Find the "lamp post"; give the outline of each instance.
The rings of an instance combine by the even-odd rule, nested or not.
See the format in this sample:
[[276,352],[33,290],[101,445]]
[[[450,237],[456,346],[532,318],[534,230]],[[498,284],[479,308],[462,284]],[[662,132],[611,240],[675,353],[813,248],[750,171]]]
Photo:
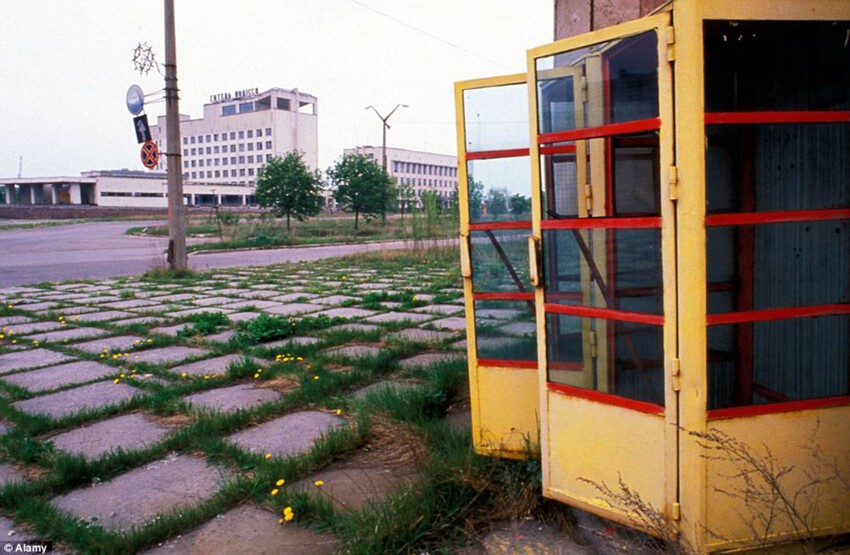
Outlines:
[[[387,173],[386,134],[386,132],[390,127],[387,122],[394,113],[400,108],[406,108],[410,106],[403,104],[397,104],[389,113],[387,116],[382,116],[374,106],[370,105],[365,108],[367,110],[372,109],[382,122],[382,166],[385,176]],[[382,212],[382,223],[386,225],[386,208]]]

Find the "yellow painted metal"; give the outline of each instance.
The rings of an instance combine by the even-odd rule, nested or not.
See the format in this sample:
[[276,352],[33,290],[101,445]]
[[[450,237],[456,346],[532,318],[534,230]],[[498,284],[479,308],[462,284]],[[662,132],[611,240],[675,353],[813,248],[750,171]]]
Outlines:
[[[669,379],[665,380],[665,396],[668,409],[663,416],[626,409],[550,391],[547,386],[546,328],[543,313],[543,291],[537,288],[539,382],[541,401],[541,453],[543,461],[543,494],[578,506],[618,521],[635,525],[635,520],[627,508],[612,506],[594,485],[604,484],[614,490],[619,488],[618,472],[631,490],[665,514],[671,514],[673,505],[677,500],[677,421],[676,400]],[[667,63],[669,13],[661,13],[644,19],[532,49],[528,53],[529,108],[532,143],[532,177],[535,205],[540,203],[541,162],[535,148],[538,133],[536,85],[537,59],[648,31],[658,34],[660,117],[662,121],[660,178],[662,199],[669,199],[669,168],[673,166],[673,130],[672,69]],[[672,201],[662,202],[662,253],[664,258],[665,360],[676,357],[676,303],[675,208]],[[589,370],[596,366],[596,376],[584,373],[584,379],[568,379],[567,372],[548,371],[551,377],[566,378],[565,382],[584,387],[594,384],[605,391],[609,367],[607,337],[593,333],[584,326],[584,367]],[[605,217],[607,156],[604,139],[589,139],[575,144],[587,146],[592,201],[588,212],[580,213],[580,217]],[[604,125],[603,83],[600,53],[587,51],[584,62],[587,115],[576,127]],[[589,291],[596,287],[583,264],[582,270],[583,302],[591,305]],[[606,252],[603,234],[595,233],[591,239],[595,253]],[[540,212],[534,214],[534,234],[540,236]],[[588,171],[576,176],[579,184]],[[599,262],[599,270],[604,272],[607,264]]]
[[[738,465],[726,460],[710,460],[707,465],[706,528],[713,533],[706,538],[706,549],[710,551],[752,546],[763,538],[754,538],[753,526],[761,533],[759,518],[773,516],[775,520],[763,540],[767,542],[778,542],[802,536],[846,533],[850,527],[850,486],[847,482],[850,470],[850,406],[827,409],[754,416],[709,422],[709,431],[718,431],[746,445],[753,457],[776,469],[778,483],[795,507],[790,512],[801,519],[790,518],[781,499],[777,500],[774,510],[752,498],[739,474],[740,468],[750,468],[737,456]],[[735,496],[746,495],[752,503],[747,508]],[[844,478],[818,483],[814,480],[827,480],[837,474]],[[780,469],[789,469],[787,474],[779,476]],[[760,485],[760,477],[755,477],[755,482]]]
[[[780,541],[802,531],[784,516],[777,518],[765,538],[753,537],[752,510],[733,494],[741,489],[732,463],[713,459],[704,437],[731,437],[763,460],[773,457],[775,465],[793,467],[782,484],[790,494],[804,492],[801,510],[818,503],[805,532],[819,535],[850,532],[850,492],[844,483],[808,488],[807,473],[835,471],[847,481],[850,471],[850,406],[709,420],[707,409],[705,162],[703,21],[708,20],[850,20],[850,0],[674,0],[663,12],[643,19],[531,49],[527,52],[528,75],[465,82],[456,86],[461,180],[466,183],[462,130],[462,89],[528,82],[533,238],[538,246],[541,240],[542,172],[538,143],[537,79],[574,75],[575,98],[588,100],[587,125],[599,125],[594,116],[595,91],[570,68],[536,70],[537,59],[655,29],[658,34],[662,249],[664,292],[665,414],[648,414],[549,391],[547,387],[546,326],[543,287],[535,286],[538,362],[536,384],[529,389],[528,374],[512,369],[487,369],[485,380],[476,360],[471,280],[465,279],[475,444],[478,451],[501,456],[518,456],[539,420],[544,495],[639,528],[629,510],[610,507],[591,482],[616,488],[620,480],[668,518],[686,546],[698,554],[751,547],[762,541]],[[579,217],[604,216],[604,157],[603,140],[576,141]],[[593,356],[608,353],[604,340],[584,329],[584,366],[591,369]],[[587,372],[549,373],[579,387],[587,387],[594,377]],[[592,280],[582,265],[583,303],[588,304]],[[503,408],[533,405],[540,409],[513,414]],[[461,234],[467,237],[469,221],[461,210]],[[591,77],[596,70],[590,53],[586,70]],[[468,200],[463,185],[459,196],[463,207]],[[507,405],[505,391],[512,392]]]
[[474,277],[471,266],[468,176],[465,130],[464,95],[466,91],[525,84],[526,74],[515,74],[459,82],[455,84],[455,97],[458,155],[458,195],[460,210],[460,245],[465,304],[467,339],[467,349],[472,417],[472,431],[474,447],[478,453],[509,458],[524,458],[538,451],[539,416],[536,371],[528,369],[481,367],[477,355],[475,317],[473,294]]
[[[663,507],[665,502],[664,482],[666,476],[660,470],[664,465],[664,417],[606,405],[578,398],[561,395],[549,395],[550,412],[545,418],[551,439],[548,446],[549,482],[545,495],[634,527],[636,522],[628,508],[610,505],[597,488],[603,484],[613,491],[619,491],[621,483],[640,495],[643,500],[655,507]],[[568,437],[571,441],[558,441]]]

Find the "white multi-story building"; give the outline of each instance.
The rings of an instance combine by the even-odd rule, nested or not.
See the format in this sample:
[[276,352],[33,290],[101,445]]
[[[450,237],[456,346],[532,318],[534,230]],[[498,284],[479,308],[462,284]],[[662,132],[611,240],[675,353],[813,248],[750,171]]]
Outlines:
[[[386,169],[390,176],[394,177],[399,186],[408,187],[416,201],[417,205],[421,205],[422,192],[429,191],[436,193],[442,204],[447,206],[457,193],[457,156],[387,147],[386,152]],[[372,158],[379,164],[383,164],[383,151],[381,146],[360,146],[353,148],[345,149],[344,154],[359,154]]]
[[[296,90],[275,88],[260,92],[255,89],[213,95],[203,109],[203,117],[196,119],[180,114],[182,166],[184,183],[226,184],[254,187],[261,168],[273,156],[281,156],[292,151],[303,152],[304,161],[312,170],[318,167],[318,120],[317,97]],[[166,116],[160,116],[151,129],[152,138],[164,153],[167,149]],[[164,155],[157,169],[162,170],[167,167]]]

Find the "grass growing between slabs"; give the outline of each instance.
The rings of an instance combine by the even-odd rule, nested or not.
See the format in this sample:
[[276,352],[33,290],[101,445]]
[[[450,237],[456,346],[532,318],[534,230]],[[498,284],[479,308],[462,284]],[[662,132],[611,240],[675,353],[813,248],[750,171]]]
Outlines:
[[[0,387],[10,398],[0,401],[0,418],[11,430],[0,437],[0,459],[27,473],[28,481],[0,487],[0,512],[28,525],[38,536],[86,553],[124,553],[140,551],[190,530],[244,502],[257,504],[285,526],[306,526],[333,535],[341,551],[355,553],[438,551],[465,544],[481,534],[494,519],[526,515],[539,510],[539,468],[535,462],[502,461],[475,456],[468,430],[454,428],[444,420],[448,409],[466,397],[466,362],[462,359],[402,370],[400,360],[437,349],[464,353],[452,345],[460,336],[436,342],[390,339],[391,332],[416,324],[392,323],[346,330],[355,320],[318,315],[278,316],[245,304],[249,320],[235,322],[202,299],[223,298],[220,304],[285,295],[297,303],[334,295],[345,297],[344,307],[378,312],[409,311],[435,303],[460,303],[460,278],[455,248],[378,253],[299,264],[192,274],[176,278],[165,274],[115,279],[109,283],[49,284],[4,298],[0,317],[25,316],[35,321],[57,321],[66,309],[101,308],[98,304],[150,300],[153,308],[129,308],[142,315],[157,317],[166,323],[70,322],[66,325],[104,329],[108,336],[131,333],[145,340],[115,353],[86,353],[67,343],[0,342],[0,354],[38,347],[114,367],[114,379],[137,389],[133,399],[55,419],[16,411],[10,401],[37,396],[12,385]],[[152,522],[125,532],[109,532],[95,522],[74,519],[51,506],[50,499],[98,483],[102,484],[174,453],[202,458],[232,475],[209,500],[167,512]],[[387,496],[355,510],[340,510],[318,485],[314,491],[296,492],[289,487],[298,480],[321,480],[323,470],[364,456],[381,462],[387,457],[414,470],[415,478]],[[53,435],[131,412],[140,412],[171,429],[155,443],[86,460],[55,449],[49,440]],[[329,433],[305,454],[283,458],[250,452],[227,440],[227,436],[297,411],[320,411],[344,420],[346,425]],[[153,364],[134,361],[134,354],[169,346],[203,347],[206,357],[241,355],[222,372],[197,375],[181,374],[179,362]],[[191,405],[187,396],[245,383],[278,392],[279,398],[233,413],[214,412]],[[412,386],[406,389],[377,391],[355,399],[355,390],[386,380]],[[353,345],[378,348],[371,356],[340,356],[326,350]],[[275,348],[267,343],[303,337],[314,339],[310,344],[285,343]],[[52,299],[57,306],[38,313],[26,307]],[[85,291],[87,297],[63,298],[62,292]],[[220,332],[233,332],[228,339],[209,339]],[[156,332],[157,325],[172,331],[177,324],[184,331]],[[241,297],[243,288],[255,296]],[[171,316],[189,309],[198,312]]]

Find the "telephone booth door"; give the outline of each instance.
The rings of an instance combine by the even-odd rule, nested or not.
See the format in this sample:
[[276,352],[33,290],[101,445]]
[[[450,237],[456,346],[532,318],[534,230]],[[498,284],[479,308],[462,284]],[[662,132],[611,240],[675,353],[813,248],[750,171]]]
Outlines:
[[634,524],[629,507],[619,506],[604,494],[626,484],[636,495],[668,515],[677,509],[677,397],[673,379],[677,362],[675,206],[670,189],[673,168],[672,71],[668,58],[669,12],[529,50],[529,91],[532,137],[530,149],[535,208],[531,249],[532,279],[537,283],[536,300],[540,353],[541,448],[544,494],[618,521]]
[[474,446],[481,453],[516,458],[526,457],[537,449],[539,414],[537,380],[537,346],[533,287],[530,281],[527,241],[531,233],[531,195],[528,141],[528,107],[526,78],[524,74],[456,83],[455,91],[458,127],[459,185],[462,271],[464,282]]

